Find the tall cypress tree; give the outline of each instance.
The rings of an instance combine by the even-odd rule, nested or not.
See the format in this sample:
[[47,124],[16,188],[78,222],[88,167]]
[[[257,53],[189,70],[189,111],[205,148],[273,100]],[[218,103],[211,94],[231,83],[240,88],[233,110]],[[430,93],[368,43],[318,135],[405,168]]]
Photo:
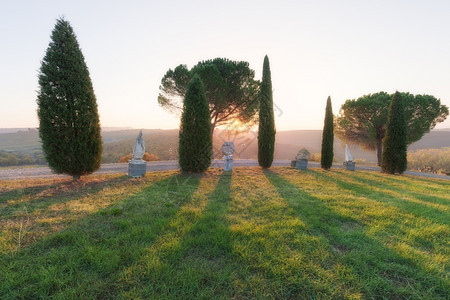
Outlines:
[[212,145],[212,139],[210,131],[209,108],[205,92],[204,84],[198,75],[195,75],[189,83],[187,89],[186,94],[184,99],[179,136],[179,163],[180,167],[183,172],[203,172],[211,165]]
[[328,97],[326,107],[324,123],[322,138],[321,159],[321,168],[328,170],[332,166],[333,158],[333,154],[334,132],[333,115],[332,110],[331,99],[332,98]]
[[387,125],[385,137],[383,141],[383,146],[381,166],[382,171],[386,173],[392,173],[390,174],[398,173],[402,174],[407,168],[407,123],[406,123],[404,107],[402,98],[398,90],[393,96],[389,109]]
[[268,168],[272,165],[274,153],[275,137],[276,132],[274,119],[272,87],[270,67],[267,54],[264,59],[263,68],[263,72],[260,92],[259,97],[259,103],[260,107],[259,116],[258,147],[258,159],[259,165],[263,168]]
[[39,123],[39,133],[46,159],[50,167],[55,173],[72,175],[74,180],[78,180],[80,176],[92,173],[100,167],[102,150],[101,130],[95,95],[87,66],[73,30],[69,22],[63,19],[58,19],[51,36],[51,41],[42,62],[39,75],[39,83],[40,87],[37,98]]

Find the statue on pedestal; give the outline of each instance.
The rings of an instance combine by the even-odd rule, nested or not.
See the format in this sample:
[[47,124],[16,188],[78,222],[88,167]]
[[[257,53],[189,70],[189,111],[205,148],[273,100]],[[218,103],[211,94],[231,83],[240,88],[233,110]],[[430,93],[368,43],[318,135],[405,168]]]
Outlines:
[[345,160],[343,164],[346,168],[347,170],[354,171],[355,169],[355,164],[356,164],[353,160],[351,153],[350,153],[348,145],[346,144],[345,156]]
[[306,170],[307,169],[308,161],[310,158],[310,152],[306,149],[304,148],[300,150],[299,151],[296,156],[295,160],[291,161],[291,166],[294,168],[302,170]]
[[128,171],[128,175],[132,177],[140,177],[145,176],[146,170],[146,162],[142,159],[145,152],[145,143],[143,139],[142,132],[142,130],[140,130],[134,146],[132,158],[129,162]]
[[234,142],[225,142],[222,146],[222,152],[224,156],[224,171],[228,171],[232,170],[233,164],[233,155],[235,151],[235,147],[233,143]]

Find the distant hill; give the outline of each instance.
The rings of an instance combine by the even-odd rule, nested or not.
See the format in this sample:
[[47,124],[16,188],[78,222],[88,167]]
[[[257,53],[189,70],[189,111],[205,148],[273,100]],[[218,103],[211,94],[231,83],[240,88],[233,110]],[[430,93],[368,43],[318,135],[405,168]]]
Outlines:
[[15,133],[20,132],[18,131],[23,131],[36,130],[36,128],[0,128],[0,134]]
[[[292,131],[278,131],[276,135],[275,159],[293,159],[300,148],[306,148],[312,153],[320,153],[322,130],[294,130]],[[103,162],[117,162],[120,157],[132,152],[133,146],[140,129],[126,129],[114,130],[114,128],[106,128],[102,133],[104,147]],[[0,150],[12,152],[30,153],[41,151],[41,147],[37,129],[15,128],[13,129],[0,129]],[[155,129],[144,129],[143,134],[148,152],[158,155],[163,160],[177,159],[178,137],[178,129],[169,130]],[[236,149],[236,158],[257,158],[257,132],[242,133],[237,136],[229,136],[226,131],[216,130],[214,138],[214,149],[215,157],[221,157],[221,145],[226,141],[230,140],[234,142]],[[419,141],[410,145],[409,150],[450,147],[450,130],[434,130],[427,134]],[[355,159],[361,159],[370,162],[376,162],[376,152],[366,152],[356,145],[350,145],[350,151]],[[339,139],[335,139],[335,156],[338,161],[343,161],[345,146]]]

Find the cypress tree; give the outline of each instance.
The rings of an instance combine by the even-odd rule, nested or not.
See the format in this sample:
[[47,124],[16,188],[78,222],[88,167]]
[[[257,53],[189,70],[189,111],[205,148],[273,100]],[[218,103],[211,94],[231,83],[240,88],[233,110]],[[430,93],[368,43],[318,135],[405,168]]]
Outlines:
[[328,170],[332,166],[333,158],[333,154],[334,132],[333,115],[332,110],[331,99],[332,98],[328,97],[326,107],[324,124],[322,137],[321,158],[321,168]]
[[275,137],[276,132],[274,120],[273,101],[271,74],[268,56],[266,55],[264,59],[262,79],[259,97],[259,106],[260,104],[259,119],[258,144],[258,163],[263,168],[268,168],[272,165],[274,153]]
[[198,75],[195,75],[189,83],[187,89],[184,100],[179,136],[179,164],[182,172],[203,172],[211,165],[212,146],[211,127],[209,117],[209,107],[205,92],[204,84]]
[[46,160],[53,171],[59,174],[67,174],[73,176],[74,181],[78,180],[80,176],[92,173],[100,167],[102,150],[101,130],[95,95],[87,66],[73,30],[69,22],[63,19],[58,19],[52,32],[51,41],[41,64],[39,75],[39,89],[37,98],[39,125],[39,132]]
[[406,170],[407,164],[407,127],[403,102],[402,98],[399,92],[396,92],[393,96],[389,109],[386,133],[385,137],[383,141],[383,146],[381,166],[383,172],[392,174],[397,173],[401,174]]

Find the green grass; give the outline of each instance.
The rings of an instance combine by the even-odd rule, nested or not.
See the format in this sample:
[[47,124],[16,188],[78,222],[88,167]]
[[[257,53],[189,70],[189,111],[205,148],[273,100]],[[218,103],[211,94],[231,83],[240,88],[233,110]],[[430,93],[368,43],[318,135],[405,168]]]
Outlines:
[[450,181],[389,175],[373,172],[311,169],[303,172],[282,167],[264,171],[259,168],[237,168],[231,173],[213,169],[202,175],[180,174],[174,171],[150,173],[144,178],[134,179],[119,175],[89,176],[79,183],[73,183],[65,179],[48,179],[0,182],[0,299],[32,298],[79,299],[105,298],[134,299],[218,299],[224,298],[251,299],[325,299],[329,298],[346,299],[384,298],[389,299],[448,299],[449,285],[450,229],[449,225]]

